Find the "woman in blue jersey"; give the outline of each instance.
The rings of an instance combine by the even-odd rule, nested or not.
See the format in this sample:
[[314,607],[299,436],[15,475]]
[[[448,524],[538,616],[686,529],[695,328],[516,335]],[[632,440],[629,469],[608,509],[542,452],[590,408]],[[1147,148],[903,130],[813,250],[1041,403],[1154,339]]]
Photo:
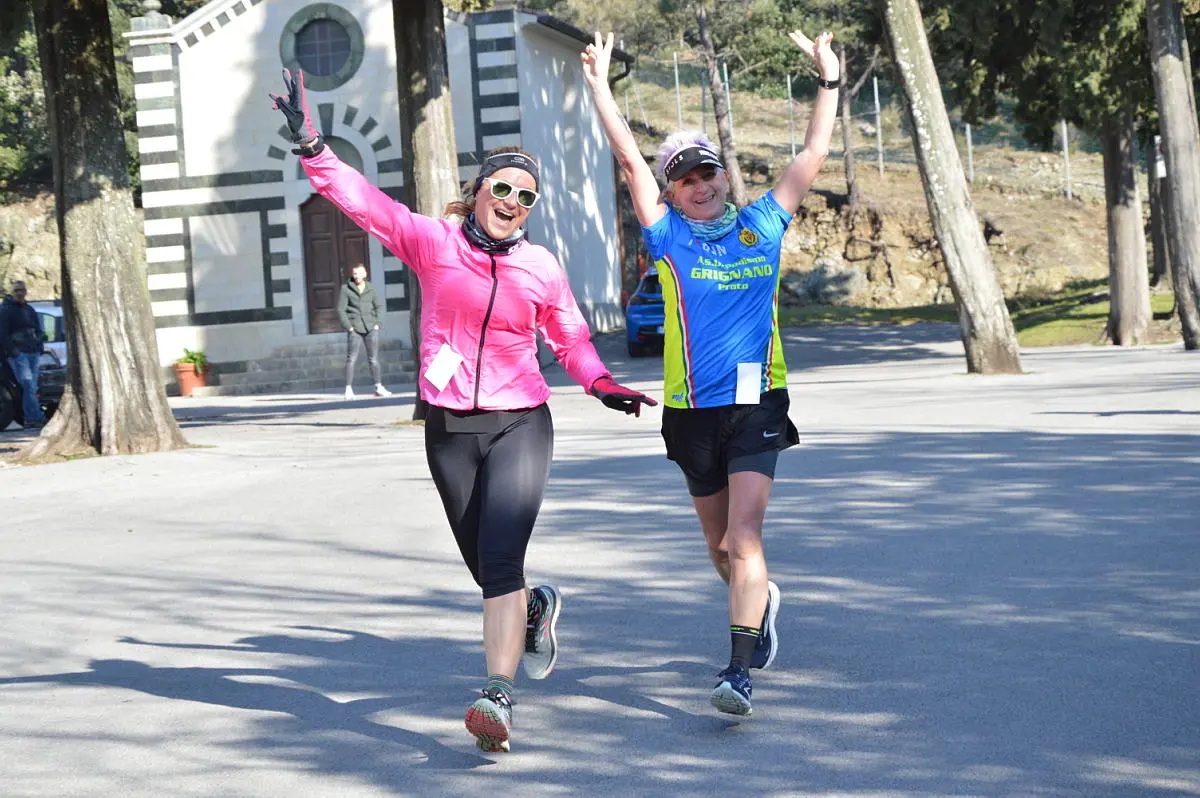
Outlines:
[[778,646],[773,622],[781,600],[777,585],[769,580],[762,542],[762,525],[772,486],[778,452],[799,441],[789,417],[786,371],[778,328],[779,255],[784,232],[825,161],[836,113],[840,63],[830,47],[832,35],[824,32],[814,42],[797,30],[788,36],[814,62],[820,82],[803,149],[789,165],[777,185],[760,199],[741,210],[728,202],[729,182],[716,147],[701,134],[681,132],[668,137],[658,151],[657,168],[667,187],[662,190],[621,116],[607,81],[613,38],[597,35],[581,56],[584,74],[615,157],[624,174],[650,255],[657,266],[666,306],[663,433],[668,455],[682,470],[715,568],[728,585],[731,649],[730,665],[719,674],[710,702],[722,712],[750,715],[752,687],[748,669],[770,666]]

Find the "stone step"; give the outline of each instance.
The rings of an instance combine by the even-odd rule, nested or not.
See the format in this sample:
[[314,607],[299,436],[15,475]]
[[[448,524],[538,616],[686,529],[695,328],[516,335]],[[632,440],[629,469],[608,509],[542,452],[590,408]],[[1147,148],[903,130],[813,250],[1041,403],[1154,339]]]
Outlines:
[[[218,373],[213,381],[214,385],[233,386],[288,382],[295,383],[303,381],[316,380],[344,384],[344,371],[340,368],[333,369],[310,369],[278,370],[222,375]],[[383,368],[382,373],[383,381],[412,381],[415,371],[411,369]],[[370,379],[370,371],[365,368],[357,368],[354,377],[355,382],[367,383]]]
[[[222,373],[220,365],[216,364],[210,386],[205,388],[202,395],[237,395],[300,392],[340,392],[344,387],[344,377],[346,345],[344,339],[326,342],[291,344],[277,348],[267,357],[247,363],[245,371]],[[412,361],[412,350],[399,340],[385,340],[380,342],[379,356],[383,381],[386,386],[411,385],[415,380],[415,367]],[[356,363],[354,384],[369,395],[371,377],[365,353],[361,349]],[[167,386],[169,392],[178,392],[173,378],[168,377]]]
[[[223,372],[229,374],[288,372],[301,370],[311,372],[341,370],[345,368],[345,356],[314,356],[305,358],[285,358],[250,363],[244,372]],[[404,359],[380,356],[380,365],[385,370],[412,370],[412,363]],[[368,368],[367,358],[361,356],[356,362],[356,368]],[[218,365],[214,371],[219,375],[223,373]]]
[[[339,355],[344,357],[346,347],[344,342],[324,344],[300,344],[281,347],[273,352],[273,357],[307,357],[325,355]],[[396,341],[382,341],[380,345],[380,353],[404,353],[405,357],[411,358],[411,349],[402,342]]]

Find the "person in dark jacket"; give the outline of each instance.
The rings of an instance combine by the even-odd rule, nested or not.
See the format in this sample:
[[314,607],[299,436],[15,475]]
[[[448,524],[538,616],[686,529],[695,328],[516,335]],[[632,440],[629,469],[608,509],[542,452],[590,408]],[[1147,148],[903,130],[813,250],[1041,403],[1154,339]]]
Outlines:
[[12,292],[0,306],[0,348],[22,389],[22,399],[24,426],[41,426],[46,422],[38,398],[39,363],[45,337],[39,315],[26,301],[27,289],[23,281],[13,281]]
[[366,280],[367,272],[365,266],[358,264],[351,269],[351,278],[342,286],[337,305],[339,319],[347,335],[344,399],[355,399],[352,386],[360,339],[365,347],[368,361],[374,383],[374,396],[379,397],[391,396],[391,392],[382,384],[382,375],[378,355],[383,304],[377,290]]

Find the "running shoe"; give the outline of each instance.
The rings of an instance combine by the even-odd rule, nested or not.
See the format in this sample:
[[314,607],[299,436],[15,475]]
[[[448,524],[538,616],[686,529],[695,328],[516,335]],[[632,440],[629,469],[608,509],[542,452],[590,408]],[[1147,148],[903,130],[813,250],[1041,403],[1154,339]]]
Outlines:
[[512,704],[509,698],[500,690],[495,687],[482,691],[480,697],[468,708],[465,718],[465,724],[468,731],[476,737],[476,744],[479,749],[486,752],[508,752],[510,748],[510,740],[512,725]]
[[731,665],[718,675],[718,683],[709,700],[715,708],[724,713],[747,716],[752,713],[751,699],[752,691],[751,680],[746,669],[738,665]]
[[525,651],[522,661],[525,672],[530,679],[538,680],[546,678],[552,671],[557,661],[558,653],[556,626],[562,605],[561,596],[555,587],[548,585],[540,585],[531,589],[528,606]]
[[777,653],[778,644],[775,626],[775,620],[780,604],[780,592],[778,586],[772,581],[768,581],[768,602],[763,618],[759,640],[751,657],[750,668],[766,669],[770,667]]

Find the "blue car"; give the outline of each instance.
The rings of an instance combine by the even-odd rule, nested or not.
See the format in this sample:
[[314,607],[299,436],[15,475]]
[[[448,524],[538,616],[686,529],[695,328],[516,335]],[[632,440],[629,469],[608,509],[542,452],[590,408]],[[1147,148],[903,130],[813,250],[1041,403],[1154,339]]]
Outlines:
[[625,309],[628,353],[632,357],[642,357],[652,348],[660,349],[663,343],[665,315],[663,298],[658,273],[654,268],[650,268],[641,279],[636,289],[630,297]]

